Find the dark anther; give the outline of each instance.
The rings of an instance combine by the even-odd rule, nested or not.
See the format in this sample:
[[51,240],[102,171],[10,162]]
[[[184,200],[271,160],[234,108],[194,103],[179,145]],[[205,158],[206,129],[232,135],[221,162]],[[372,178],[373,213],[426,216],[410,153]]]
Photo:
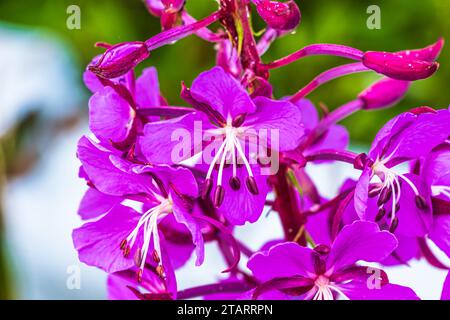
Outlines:
[[318,253],[312,255],[315,273],[318,275],[324,274],[326,271],[326,264],[325,260],[322,259],[320,254]]
[[126,257],[128,256],[131,250],[131,247],[127,245],[123,251],[123,256]]
[[143,270],[141,269],[139,269],[137,275],[137,279],[140,284],[142,282]]
[[386,187],[382,189],[379,197],[377,203],[378,206],[382,206],[381,205],[386,203],[390,200],[392,193],[392,189],[387,187]]
[[394,233],[398,226],[399,221],[398,218],[399,217],[395,217],[392,221],[392,222],[389,228],[389,232]]
[[236,128],[236,127],[240,127],[244,122],[246,118],[246,114],[244,113],[245,114],[240,114],[234,118],[232,122],[232,126]]
[[219,186],[216,187],[214,195],[214,205],[216,208],[220,207],[223,202],[224,198],[224,195],[225,191],[223,187],[219,185]]
[[206,199],[210,193],[212,189],[213,184],[212,179],[208,178],[209,179],[206,179],[203,186],[202,197],[204,199]]
[[378,185],[372,185],[369,188],[369,190],[368,194],[369,198],[373,198],[379,195],[381,191],[381,190]]
[[415,198],[415,203],[418,209],[419,208],[421,210],[426,210],[428,209],[428,205],[425,198],[420,195],[416,195]]
[[364,169],[365,165],[366,167],[367,162],[369,159],[367,155],[368,154],[362,153],[357,156],[356,157],[354,161],[354,168],[360,170]]
[[323,255],[327,255],[330,251],[330,247],[326,245],[320,244],[321,245],[317,245],[314,249],[314,251],[315,251],[320,254]]
[[236,176],[234,176],[230,178],[229,183],[231,188],[236,191],[240,189],[241,183],[240,179]]
[[252,176],[248,176],[246,179],[246,184],[248,191],[254,195],[258,195],[259,193],[259,192],[255,178]]
[[375,218],[376,223],[377,222],[381,221],[386,214],[386,211],[384,207],[380,207],[382,208],[379,208],[378,212]]

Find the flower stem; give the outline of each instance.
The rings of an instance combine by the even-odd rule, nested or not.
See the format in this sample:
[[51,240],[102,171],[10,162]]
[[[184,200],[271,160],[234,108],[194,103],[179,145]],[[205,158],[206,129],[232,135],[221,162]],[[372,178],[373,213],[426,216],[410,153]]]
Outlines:
[[350,47],[342,45],[330,44],[314,44],[305,47],[285,57],[270,63],[261,66],[261,68],[268,69],[272,69],[279,68],[286,65],[290,64],[295,61],[302,58],[309,56],[320,55],[328,55],[337,56],[359,61],[363,58],[363,52],[357,49]]
[[290,101],[295,103],[302,99],[323,84],[340,77],[351,74],[355,73],[371,71],[361,63],[357,63],[347,64],[330,69],[322,73],[316,77],[309,83],[290,98]]
[[328,149],[330,150],[321,150],[319,151],[306,156],[306,161],[328,160],[339,161],[351,164],[353,164],[357,156],[357,154],[350,151],[343,151]]
[[146,44],[149,51],[151,51],[158,48],[176,41],[190,35],[207,26],[219,20],[223,13],[219,10],[207,17],[194,23],[187,25],[179,26],[160,33],[149,39],[145,41],[145,45]]

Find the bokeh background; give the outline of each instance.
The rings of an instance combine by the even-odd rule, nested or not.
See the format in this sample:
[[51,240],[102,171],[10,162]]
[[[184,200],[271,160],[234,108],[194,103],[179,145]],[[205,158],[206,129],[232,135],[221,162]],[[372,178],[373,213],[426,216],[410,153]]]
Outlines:
[[[104,298],[104,275],[92,269],[79,265],[71,245],[70,230],[79,223],[76,213],[77,203],[83,194],[84,184],[77,179],[76,141],[87,129],[87,101],[89,94],[82,84],[81,76],[85,67],[93,57],[102,51],[93,44],[99,41],[113,43],[146,39],[160,31],[159,21],[148,14],[140,0],[18,0],[14,1],[0,0],[0,190],[2,194],[0,208],[0,298]],[[423,47],[436,41],[440,36],[450,40],[450,0],[394,1],[354,0],[297,0],[303,16],[301,24],[297,31],[276,41],[263,59],[267,62],[288,54],[308,44],[321,42],[345,44],[364,50],[380,50],[391,51]],[[441,67],[433,78],[414,83],[404,100],[394,108],[355,114],[344,121],[350,132],[354,148],[366,147],[380,127],[391,117],[410,108],[425,105],[440,108],[449,106],[450,60],[450,48],[446,46],[439,60]],[[161,90],[171,104],[179,104],[180,81],[190,83],[198,73],[213,66],[215,52],[211,45],[193,36],[155,51],[138,69],[152,65],[158,68]],[[330,67],[345,63],[344,59],[328,57],[311,57],[273,72],[271,78],[277,98],[292,94],[318,74]],[[332,110],[352,99],[378,77],[370,72],[346,77],[325,85],[309,97],[316,103],[322,103]],[[195,18],[205,17],[217,7],[216,0],[190,0],[186,7]],[[68,17],[66,10],[69,5],[78,5],[81,9],[81,30],[69,30],[65,24]],[[381,30],[369,30],[366,25],[368,6],[376,4],[381,7]],[[67,290],[66,278],[79,267],[83,275],[83,290]],[[323,181],[338,181],[347,174],[332,169],[320,170]],[[430,284],[423,294],[429,297],[437,296]],[[254,21],[256,31],[265,27],[257,17]],[[324,192],[334,192],[333,187]]]

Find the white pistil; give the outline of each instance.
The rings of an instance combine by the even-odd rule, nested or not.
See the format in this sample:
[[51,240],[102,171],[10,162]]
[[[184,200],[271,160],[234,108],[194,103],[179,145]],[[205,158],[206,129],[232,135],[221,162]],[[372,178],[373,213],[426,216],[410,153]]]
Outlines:
[[144,270],[146,259],[152,238],[153,236],[153,245],[154,249],[158,255],[159,259],[158,263],[162,266],[162,258],[160,241],[158,227],[158,223],[165,217],[172,212],[172,203],[170,199],[164,199],[160,204],[144,213],[140,218],[136,226],[126,239],[126,242],[130,249],[135,243],[140,230],[143,229],[143,243],[140,249],[139,266],[140,270]]

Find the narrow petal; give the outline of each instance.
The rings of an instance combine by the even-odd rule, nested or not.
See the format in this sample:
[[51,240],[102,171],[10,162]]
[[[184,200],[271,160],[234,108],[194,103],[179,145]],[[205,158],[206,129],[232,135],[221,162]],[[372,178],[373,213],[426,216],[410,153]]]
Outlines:
[[[295,105],[288,101],[277,101],[264,97],[257,97],[254,101],[257,107],[256,112],[248,116],[247,120],[245,121],[244,126],[254,129],[258,133],[262,132],[259,130],[267,130],[267,137],[271,137],[274,133],[278,138],[279,151],[286,151],[291,150],[297,147],[304,135],[304,128],[302,122],[301,113]],[[270,145],[274,147],[274,141],[270,141]]]
[[233,118],[240,114],[253,113],[256,109],[255,105],[248,94],[238,81],[226,72],[220,67],[215,67],[210,70],[202,73],[193,81],[191,88],[192,96],[199,101],[207,104],[220,113],[226,118],[229,114]]
[[256,278],[261,281],[268,281],[275,278],[280,278],[296,276],[301,276],[308,277],[312,274],[314,274],[313,255],[313,250],[309,248],[304,247],[292,242],[286,242],[274,246],[267,251],[262,251],[254,254],[248,261],[247,266],[253,273]]
[[386,231],[380,231],[378,225],[372,222],[364,221],[356,221],[349,225],[345,226],[338,235],[331,249],[327,262],[327,269],[332,268],[337,271],[350,266],[361,260],[369,262],[380,262],[389,256],[396,248],[398,243],[395,237],[390,233]]
[[371,168],[367,167],[363,171],[356,185],[355,192],[354,203],[354,207],[357,214],[362,220],[369,220],[367,214],[368,197],[369,185],[372,173]]
[[196,261],[196,267],[202,264],[204,260],[204,244],[202,232],[201,227],[193,218],[190,214],[189,208],[186,205],[183,199],[181,199],[176,193],[170,193],[173,201],[173,212],[176,219],[178,223],[184,224],[191,234],[193,243],[195,245],[197,258]]

